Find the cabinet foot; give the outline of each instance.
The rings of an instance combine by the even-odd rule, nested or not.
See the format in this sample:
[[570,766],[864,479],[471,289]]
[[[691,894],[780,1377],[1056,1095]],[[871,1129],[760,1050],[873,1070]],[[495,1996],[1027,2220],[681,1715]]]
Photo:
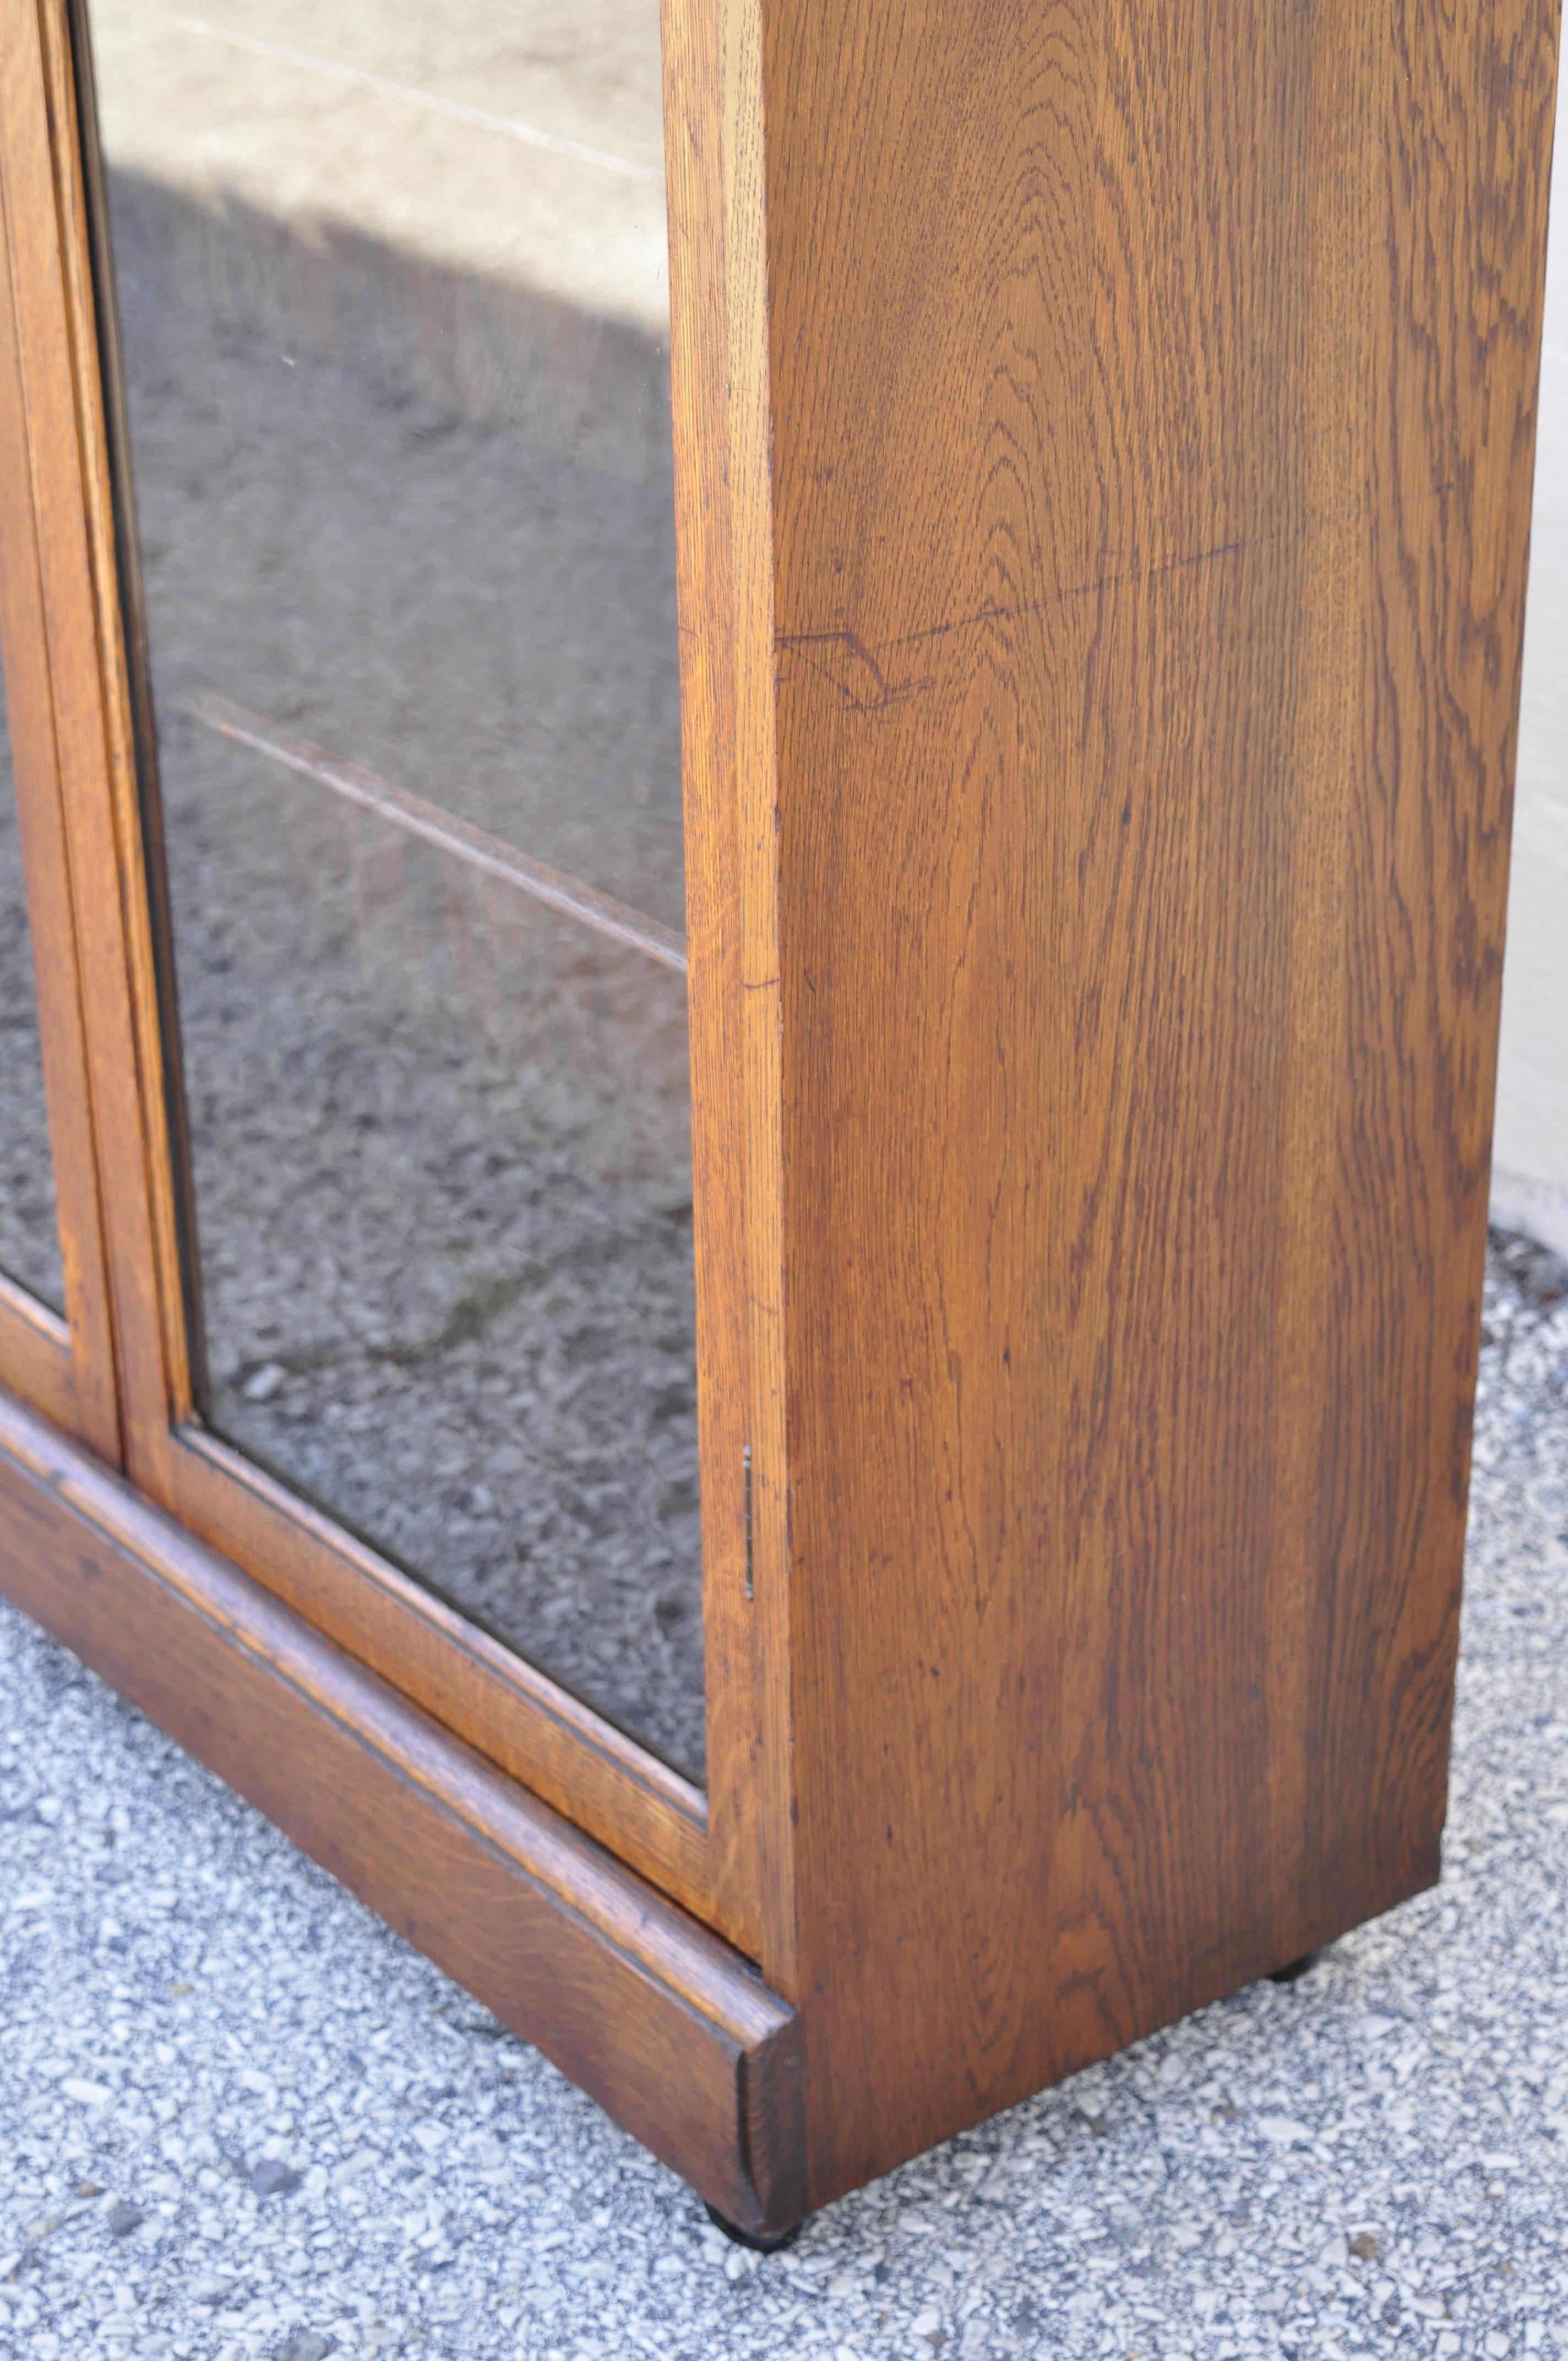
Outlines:
[[729,2239],[740,2246],[760,2253],[777,2252],[791,2246],[799,2235],[804,2224],[799,2222],[779,2232],[761,2235],[751,2233],[736,2225],[708,2203],[704,2207],[710,2221]]
[[1270,1972],[1268,1980],[1281,1985],[1293,1985],[1303,1978],[1317,1963],[1322,1956],[1321,1949],[1314,1949],[1305,1953],[1296,1960]]

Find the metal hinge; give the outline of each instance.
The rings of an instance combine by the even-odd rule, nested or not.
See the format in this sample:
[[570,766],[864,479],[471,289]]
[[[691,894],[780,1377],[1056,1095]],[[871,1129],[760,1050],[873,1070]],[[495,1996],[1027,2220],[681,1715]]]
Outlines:
[[745,1535],[745,1597],[749,1601],[754,1598],[752,1491],[752,1471],[751,1448],[749,1443],[743,1446],[744,1517]]

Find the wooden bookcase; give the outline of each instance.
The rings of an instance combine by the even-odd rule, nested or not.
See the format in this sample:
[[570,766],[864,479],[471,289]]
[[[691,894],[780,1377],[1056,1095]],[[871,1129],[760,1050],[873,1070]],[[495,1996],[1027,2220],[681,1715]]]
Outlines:
[[1557,28],[1553,0],[1338,0],[1290,13],[1201,0],[664,1],[663,34],[689,1016],[707,1773],[699,1785],[258,1463],[203,1419],[197,1314],[181,1239],[183,1115],[117,333],[84,22],[63,0],[0,5],[0,568],[8,715],[24,840],[65,1280],[64,1318],[0,1283],[0,1586],[599,2100],[741,2231],[767,2237],[906,2157],[1386,1910],[1440,1873],[1502,958]]

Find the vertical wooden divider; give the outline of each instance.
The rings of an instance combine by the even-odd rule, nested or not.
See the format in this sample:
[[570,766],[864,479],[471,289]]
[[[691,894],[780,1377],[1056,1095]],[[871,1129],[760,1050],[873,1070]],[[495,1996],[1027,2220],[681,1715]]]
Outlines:
[[782,1275],[777,796],[774,786],[769,366],[765,315],[764,179],[761,104],[761,12],[756,0],[664,0],[666,150],[672,238],[672,368],[675,435],[698,1293],[698,1355],[710,1805],[716,1889],[781,1991],[793,1982],[793,1877],[790,1809],[787,1493]]
[[5,248],[0,260],[0,635],[4,642],[12,758],[24,850],[67,1314],[63,1324],[7,1284],[0,1288],[0,1375],[106,1460],[118,1461],[121,1450],[117,1378],[81,995],[80,942],[62,802],[65,742],[61,715],[71,689],[60,675],[60,649],[49,625],[49,589],[54,494],[47,357],[39,354],[34,332],[38,213],[52,211],[49,181],[38,181],[38,146],[27,136],[38,110],[36,22],[9,0],[0,21],[0,204]]

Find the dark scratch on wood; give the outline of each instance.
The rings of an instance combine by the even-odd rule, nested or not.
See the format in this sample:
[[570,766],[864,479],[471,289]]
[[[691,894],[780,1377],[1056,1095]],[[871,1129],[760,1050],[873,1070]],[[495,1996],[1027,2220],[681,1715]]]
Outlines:
[[[1045,598],[1010,603],[997,602],[968,614],[869,645],[850,627],[776,635],[775,647],[779,657],[799,656],[807,669],[828,682],[850,710],[870,714],[884,713],[942,685],[933,671],[902,678],[889,673],[893,660],[905,652],[931,646],[976,629],[1015,624],[1071,602],[1135,582],[1148,583],[1267,545],[1284,537],[1283,529],[1266,535],[1245,537],[1149,566],[1102,572],[1091,579],[1058,589]],[[781,662],[777,678],[780,688],[790,685],[790,669]]]

